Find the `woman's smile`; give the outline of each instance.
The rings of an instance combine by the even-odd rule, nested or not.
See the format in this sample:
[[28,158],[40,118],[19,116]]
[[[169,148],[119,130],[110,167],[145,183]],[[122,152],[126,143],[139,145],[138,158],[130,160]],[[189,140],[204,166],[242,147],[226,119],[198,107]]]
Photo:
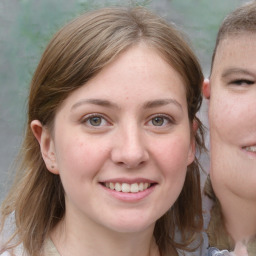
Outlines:
[[112,190],[119,191],[117,192],[132,193],[136,193],[141,192],[156,184],[157,183],[147,182],[141,182],[143,181],[137,182],[132,182],[128,183],[127,181],[123,182],[119,182],[112,181],[108,182],[100,183],[104,186]]
[[121,182],[109,182],[99,183],[104,187],[102,188],[106,189],[109,194],[119,200],[129,202],[137,202],[147,197],[153,192],[155,187],[158,183],[150,182],[135,182],[129,183],[126,181],[127,182],[123,182],[119,181]]

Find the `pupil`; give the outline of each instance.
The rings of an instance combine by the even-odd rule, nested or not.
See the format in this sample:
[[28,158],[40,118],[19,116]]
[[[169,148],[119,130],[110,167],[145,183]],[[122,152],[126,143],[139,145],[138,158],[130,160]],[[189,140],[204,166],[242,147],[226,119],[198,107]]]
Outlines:
[[155,119],[154,117],[152,121],[153,125],[158,126],[159,126],[163,125],[163,121],[164,122],[162,117],[155,117]]
[[101,123],[101,118],[99,117],[94,117],[90,118],[90,124],[94,126],[99,126]]

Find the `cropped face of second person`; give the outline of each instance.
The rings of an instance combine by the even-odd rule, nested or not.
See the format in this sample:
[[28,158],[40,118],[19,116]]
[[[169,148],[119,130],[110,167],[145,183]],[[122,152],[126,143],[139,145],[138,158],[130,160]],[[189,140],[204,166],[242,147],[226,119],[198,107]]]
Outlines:
[[249,200],[256,200],[256,105],[256,34],[246,32],[238,36],[234,35],[229,35],[222,39],[218,45],[212,69],[212,73],[210,79],[210,85],[207,81],[204,86],[204,95],[208,98],[210,98],[209,115],[211,138],[211,179],[214,190],[218,198],[228,191],[234,196]]
[[[194,142],[191,135],[191,125],[188,117],[185,84],[179,73],[164,60],[157,51],[143,44],[139,44],[125,51],[86,84],[72,93],[63,103],[56,114],[53,131],[42,128],[41,143],[44,159],[49,170],[60,176],[65,191],[66,209],[64,223],[72,222],[72,228],[80,229],[83,225],[88,230],[98,228],[102,228],[118,232],[139,232],[153,229],[155,221],[161,217],[175,202],[183,186],[187,167],[194,159]],[[40,129],[39,121],[33,121],[32,128],[35,132]]]

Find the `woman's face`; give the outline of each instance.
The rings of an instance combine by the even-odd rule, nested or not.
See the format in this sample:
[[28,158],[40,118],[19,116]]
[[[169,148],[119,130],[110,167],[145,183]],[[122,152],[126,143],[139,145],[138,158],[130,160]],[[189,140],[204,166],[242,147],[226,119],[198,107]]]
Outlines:
[[217,196],[221,196],[227,190],[236,195],[243,198],[256,199],[256,101],[256,35],[246,33],[238,36],[229,36],[221,41],[218,47],[213,67],[210,83],[211,89],[209,115],[211,138],[211,179]]
[[56,115],[54,131],[54,135],[48,143],[48,152],[53,162],[55,173],[59,174],[65,191],[66,209],[65,220],[78,228],[85,227],[88,231],[97,227],[105,228],[120,232],[137,232],[154,227],[155,221],[163,215],[175,202],[183,186],[187,167],[194,159],[194,144],[191,140],[190,124],[188,118],[185,88],[180,75],[153,50],[144,46],[137,46],[124,52],[112,63],[107,66],[97,75],[86,84],[74,92],[66,99]]

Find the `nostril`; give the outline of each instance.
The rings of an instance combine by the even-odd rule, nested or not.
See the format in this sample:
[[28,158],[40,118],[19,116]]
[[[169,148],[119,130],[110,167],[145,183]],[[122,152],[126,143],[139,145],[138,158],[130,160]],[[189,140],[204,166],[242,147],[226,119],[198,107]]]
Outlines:
[[115,163],[120,166],[124,167],[128,169],[131,169],[141,167],[146,163],[146,161],[142,161],[138,163],[129,163],[121,162],[122,161]]
[[127,164],[124,162],[117,162],[117,166],[118,165],[122,167],[124,167],[128,169],[131,169],[133,167],[131,165]]

